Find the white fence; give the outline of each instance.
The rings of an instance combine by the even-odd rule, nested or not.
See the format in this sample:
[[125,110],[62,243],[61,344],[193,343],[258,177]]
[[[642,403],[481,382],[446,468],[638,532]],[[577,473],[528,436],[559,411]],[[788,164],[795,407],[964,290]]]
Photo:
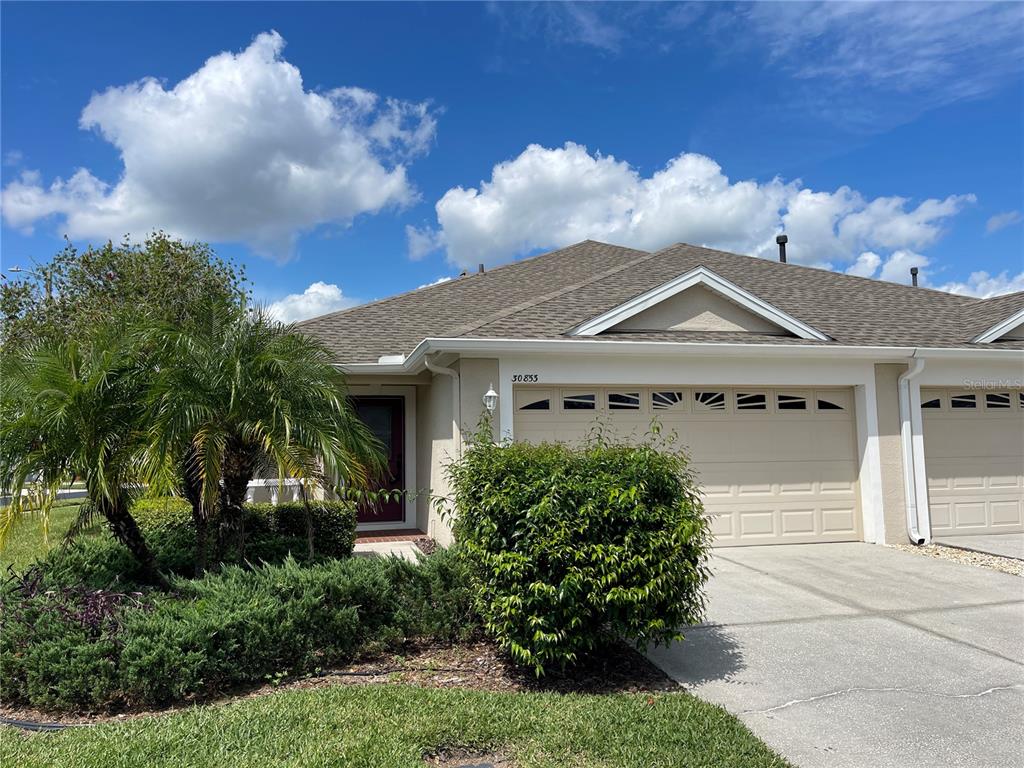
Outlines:
[[[246,494],[246,501],[250,503],[257,502],[268,502],[276,506],[281,501],[301,501],[300,480],[289,478],[284,480],[274,479],[256,479],[249,482]],[[282,491],[285,498],[280,498]]]

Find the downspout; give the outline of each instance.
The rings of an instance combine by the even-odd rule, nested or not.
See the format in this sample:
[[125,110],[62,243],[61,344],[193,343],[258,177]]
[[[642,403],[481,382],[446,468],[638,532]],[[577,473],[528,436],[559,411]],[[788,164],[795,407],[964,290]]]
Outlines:
[[462,457],[462,443],[460,426],[461,420],[461,380],[458,372],[451,368],[441,366],[433,362],[428,354],[424,359],[425,367],[435,374],[449,376],[452,380],[452,439],[457,459]]
[[907,533],[912,543],[919,545],[926,543],[927,537],[921,533],[919,526],[918,499],[914,450],[913,420],[911,410],[910,381],[918,376],[925,368],[925,359],[915,357],[918,350],[915,349],[909,367],[898,379],[899,408],[901,423],[901,442],[903,457],[903,467]]

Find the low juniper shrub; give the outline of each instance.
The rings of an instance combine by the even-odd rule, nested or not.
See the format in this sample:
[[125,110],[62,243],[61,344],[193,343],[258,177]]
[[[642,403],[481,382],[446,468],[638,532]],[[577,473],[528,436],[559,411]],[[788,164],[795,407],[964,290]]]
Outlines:
[[47,588],[44,570],[8,581],[0,591],[0,694],[5,702],[55,710],[108,709],[137,704],[158,704],[212,696],[238,686],[329,667],[363,655],[398,649],[409,639],[449,640],[471,636],[477,626],[463,572],[464,559],[443,549],[416,564],[396,559],[333,559],[306,565],[288,557],[283,563],[244,567],[229,565],[200,579],[172,578],[172,592],[131,593],[90,590],[83,587]]
[[6,701],[27,701],[38,707],[63,709],[102,708],[110,704],[116,692],[117,661],[120,650],[121,618],[128,606],[142,614],[149,609],[141,594],[92,589],[85,586],[63,586],[47,589],[41,570],[31,569],[6,581],[0,593],[0,696]]
[[598,435],[579,447],[556,444],[493,444],[485,425],[476,441],[447,469],[454,496],[454,529],[475,591],[475,604],[485,628],[514,659],[541,674],[550,667],[566,667],[613,640],[627,640],[640,648],[681,638],[680,628],[700,621],[703,616],[711,536],[695,481],[684,454],[670,449],[655,428],[645,443],[620,444]]

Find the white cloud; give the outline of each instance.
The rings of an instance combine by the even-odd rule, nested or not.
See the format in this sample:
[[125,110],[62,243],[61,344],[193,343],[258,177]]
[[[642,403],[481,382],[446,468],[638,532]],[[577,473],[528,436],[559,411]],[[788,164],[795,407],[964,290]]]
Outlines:
[[938,287],[939,290],[982,298],[987,298],[1004,294],[1024,291],[1024,271],[1014,276],[1005,271],[997,275],[991,275],[983,270],[971,274],[966,282],[950,282]]
[[258,35],[245,51],[214,55],[197,71],[169,89],[152,77],[94,95],[81,114],[80,128],[94,130],[118,149],[124,168],[119,180],[110,184],[80,168],[68,179],[58,178],[46,185],[37,173],[26,173],[3,189],[3,215],[7,225],[27,231],[44,218],[57,216],[60,228],[74,238],[118,238],[127,232],[139,237],[156,227],[192,239],[245,242],[260,252],[287,258],[297,235],[323,224],[348,225],[354,217],[390,206],[404,206],[418,199],[402,163],[430,148],[437,123],[428,105],[384,98],[359,88],[339,88],[322,93],[305,89],[299,70],[281,57],[284,40],[273,32]]
[[419,289],[431,287],[451,281],[453,278],[450,276],[443,276],[431,282],[418,286],[417,290]]
[[737,10],[721,9],[715,19],[721,30],[734,40],[755,42],[762,47],[771,63],[801,79],[834,85],[863,98],[867,89],[903,94],[928,107],[986,95],[1019,77],[1024,50],[1024,37],[1020,33],[1024,9],[1019,3],[976,2],[906,3],[821,2],[817,3],[751,3]]
[[493,3],[487,6],[489,13],[500,21],[502,29],[519,37],[531,38],[538,35],[543,37],[553,46],[573,45],[594,48],[608,54],[618,54],[630,34],[630,22],[639,20],[633,8],[609,3],[557,2],[553,3]]
[[873,277],[877,271],[882,262],[881,256],[871,251],[867,251],[858,256],[855,262],[845,270],[846,274],[863,277]]
[[[908,284],[912,283],[912,277],[910,271],[911,267],[925,268],[931,263],[930,259],[922,254],[906,249],[895,250],[885,259],[870,250],[859,255],[854,263],[845,270],[846,274],[869,278],[875,278],[887,281]],[[927,285],[927,275],[921,271],[919,275],[919,285]]]
[[409,233],[411,254],[421,256],[425,242],[445,247],[449,261],[467,269],[481,262],[493,264],[539,249],[564,246],[588,238],[651,250],[682,241],[773,258],[776,252],[775,235],[784,230],[790,238],[788,253],[794,262],[821,265],[848,264],[865,252],[925,248],[941,237],[943,224],[974,198],[970,195],[925,200],[914,207],[902,196],[867,199],[846,186],[829,193],[802,188],[799,180],[731,181],[712,158],[687,152],[671,159],[667,165],[646,178],[627,163],[570,142],[555,150],[531,144],[517,157],[494,166],[491,177],[475,188],[452,187],[436,204],[438,229],[414,229]]
[[20,165],[24,159],[23,153],[19,150],[10,150],[4,153],[2,164],[8,167],[14,167]]
[[277,320],[290,323],[347,308],[359,304],[357,300],[344,296],[339,286],[318,281],[313,283],[300,294],[291,294],[269,305],[268,310]]
[[971,274],[966,282],[952,281],[941,284],[933,284],[925,268],[932,264],[931,260],[925,255],[908,250],[902,249],[894,252],[884,261],[874,252],[866,252],[860,255],[854,264],[847,269],[845,273],[865,277],[875,277],[886,281],[908,284],[912,282],[910,271],[911,267],[917,267],[921,270],[919,274],[919,285],[951,293],[985,298],[1024,290],[1024,271],[1014,276],[1005,271],[997,275],[991,275],[984,271],[978,271]]
[[405,229],[408,245],[408,255],[413,260],[419,260],[443,246],[437,233],[428,227],[418,228],[411,225],[406,225]]
[[990,234],[1007,227],[1024,221],[1024,217],[1019,210],[1014,210],[994,215],[987,220],[986,225],[986,232]]
[[[894,252],[885,262],[879,275],[881,280],[906,284],[911,284],[911,268],[916,267],[920,270],[931,263],[928,257],[910,250],[902,249]],[[919,284],[924,286],[927,282],[927,276],[919,273]]]

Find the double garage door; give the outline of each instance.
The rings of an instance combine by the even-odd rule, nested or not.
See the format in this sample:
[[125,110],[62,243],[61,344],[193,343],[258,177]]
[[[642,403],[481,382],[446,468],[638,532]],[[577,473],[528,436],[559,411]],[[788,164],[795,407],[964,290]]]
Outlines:
[[656,418],[665,434],[675,434],[678,445],[687,451],[701,483],[717,546],[862,540],[861,517],[859,509],[853,392],[849,389],[821,389],[626,387],[609,388],[516,387],[514,432],[517,440],[580,442],[598,425],[624,439],[640,439]]
[[997,533],[1012,533],[1024,531],[1024,392],[1017,390],[986,391],[945,389],[922,389],[922,415],[930,513],[933,537]]

